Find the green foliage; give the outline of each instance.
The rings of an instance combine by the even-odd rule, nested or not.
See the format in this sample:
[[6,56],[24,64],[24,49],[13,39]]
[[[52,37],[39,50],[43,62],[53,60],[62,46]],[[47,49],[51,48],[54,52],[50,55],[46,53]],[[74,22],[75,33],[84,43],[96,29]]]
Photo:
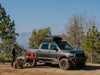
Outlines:
[[93,52],[100,53],[100,42],[98,38],[99,37],[99,33],[97,29],[96,30],[95,26],[92,26],[92,28],[89,28],[89,29],[86,36],[83,40],[83,49],[88,53],[90,53],[92,49],[93,50],[95,51]]
[[4,60],[5,59],[5,55],[2,53],[0,53],[0,60]]
[[[11,51],[9,51],[9,49],[5,50],[4,53],[0,53],[0,61],[11,61],[13,59],[11,58]],[[17,57],[19,55],[19,56],[22,56],[24,54],[24,47],[20,46],[18,44],[16,48],[18,53],[17,53]],[[10,50],[11,50],[11,47],[10,47]],[[8,47],[9,48],[9,47]]]
[[5,54],[6,52],[6,57],[10,58],[11,50],[11,48],[16,41],[16,36],[19,34],[15,33],[15,25],[14,21],[11,21],[10,16],[6,14],[6,12],[4,8],[0,5],[0,42],[1,40],[0,45],[0,53],[2,50]]
[[0,61],[7,61],[12,60],[11,57],[9,57],[7,53],[0,53]]
[[24,53],[24,49],[25,50],[23,46],[21,46],[17,45],[16,48],[19,56],[23,56]]
[[29,39],[30,43],[29,41],[29,48],[38,48],[41,43],[45,37],[47,37],[51,35],[51,32],[50,27],[46,28],[37,30],[33,30],[32,35]]
[[[98,38],[100,35],[98,31],[93,24],[92,28],[89,28],[89,29],[86,36],[83,40],[83,49],[86,53],[90,54],[90,53],[92,54],[88,57],[90,58],[91,56],[91,64],[92,63],[96,62],[97,61],[93,58],[96,58],[96,60],[99,53],[100,55],[100,42]],[[89,59],[89,60],[90,60],[90,59]]]

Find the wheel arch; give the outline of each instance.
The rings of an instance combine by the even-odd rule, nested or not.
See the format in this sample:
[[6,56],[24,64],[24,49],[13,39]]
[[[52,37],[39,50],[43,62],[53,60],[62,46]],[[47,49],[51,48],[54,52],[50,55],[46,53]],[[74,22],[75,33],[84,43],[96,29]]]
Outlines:
[[66,58],[68,59],[68,57],[64,56],[60,56],[58,60],[60,61],[61,59]]

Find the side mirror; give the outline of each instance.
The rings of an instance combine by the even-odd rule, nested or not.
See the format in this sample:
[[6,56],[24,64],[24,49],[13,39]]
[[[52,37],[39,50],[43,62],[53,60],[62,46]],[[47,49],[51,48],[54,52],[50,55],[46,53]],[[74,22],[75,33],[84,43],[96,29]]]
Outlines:
[[55,49],[57,53],[58,49],[57,48],[53,48],[54,51]]
[[58,49],[56,49],[56,51],[57,53]]

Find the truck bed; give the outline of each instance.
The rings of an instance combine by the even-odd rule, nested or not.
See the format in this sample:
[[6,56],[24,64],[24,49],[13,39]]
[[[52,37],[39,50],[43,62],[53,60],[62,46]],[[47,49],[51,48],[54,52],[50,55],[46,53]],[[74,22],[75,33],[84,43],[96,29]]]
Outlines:
[[37,49],[27,49],[27,52],[30,52],[35,53],[33,52],[37,53]]

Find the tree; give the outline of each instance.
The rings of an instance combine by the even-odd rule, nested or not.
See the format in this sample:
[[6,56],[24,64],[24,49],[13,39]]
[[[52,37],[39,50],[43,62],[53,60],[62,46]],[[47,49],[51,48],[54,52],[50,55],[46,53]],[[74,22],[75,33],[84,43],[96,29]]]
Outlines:
[[23,56],[24,52],[25,48],[24,50],[24,46],[21,46],[17,44],[16,48],[18,53],[18,56]]
[[29,39],[30,43],[29,41],[29,48],[38,48],[41,43],[45,37],[47,37],[51,35],[51,32],[50,27],[46,28],[37,30],[33,30],[32,35]]
[[64,41],[67,41],[66,38],[67,40],[66,35],[67,34],[63,33],[57,36],[62,37],[63,42]]
[[11,21],[10,16],[6,14],[6,11],[5,10],[1,5],[0,3],[0,39],[1,37],[0,50],[2,50],[5,54],[6,52],[9,58],[10,56],[11,50],[10,52],[11,48],[16,41],[16,36],[18,35],[15,31],[15,25],[14,21]]
[[71,17],[66,25],[66,37],[67,39],[66,40],[77,49],[82,49],[82,39],[84,38],[85,30],[86,32],[85,28],[86,24],[86,19],[84,15],[80,14],[75,14],[72,18]]
[[[78,49],[82,49],[82,44],[83,44],[82,40],[83,40],[88,30],[92,25],[91,23],[93,23],[94,19],[93,17],[90,18],[83,14],[74,14],[69,20],[67,24],[66,25],[66,29],[65,27],[66,33],[65,32],[66,36],[66,40],[76,48]],[[97,26],[96,23],[95,25]]]
[[87,53],[91,53],[91,63],[93,63],[93,59],[94,61],[93,57],[95,53],[99,54],[100,52],[100,42],[98,38],[100,35],[98,31],[95,27],[94,25],[90,28],[89,29],[86,36],[83,40],[83,48]]

